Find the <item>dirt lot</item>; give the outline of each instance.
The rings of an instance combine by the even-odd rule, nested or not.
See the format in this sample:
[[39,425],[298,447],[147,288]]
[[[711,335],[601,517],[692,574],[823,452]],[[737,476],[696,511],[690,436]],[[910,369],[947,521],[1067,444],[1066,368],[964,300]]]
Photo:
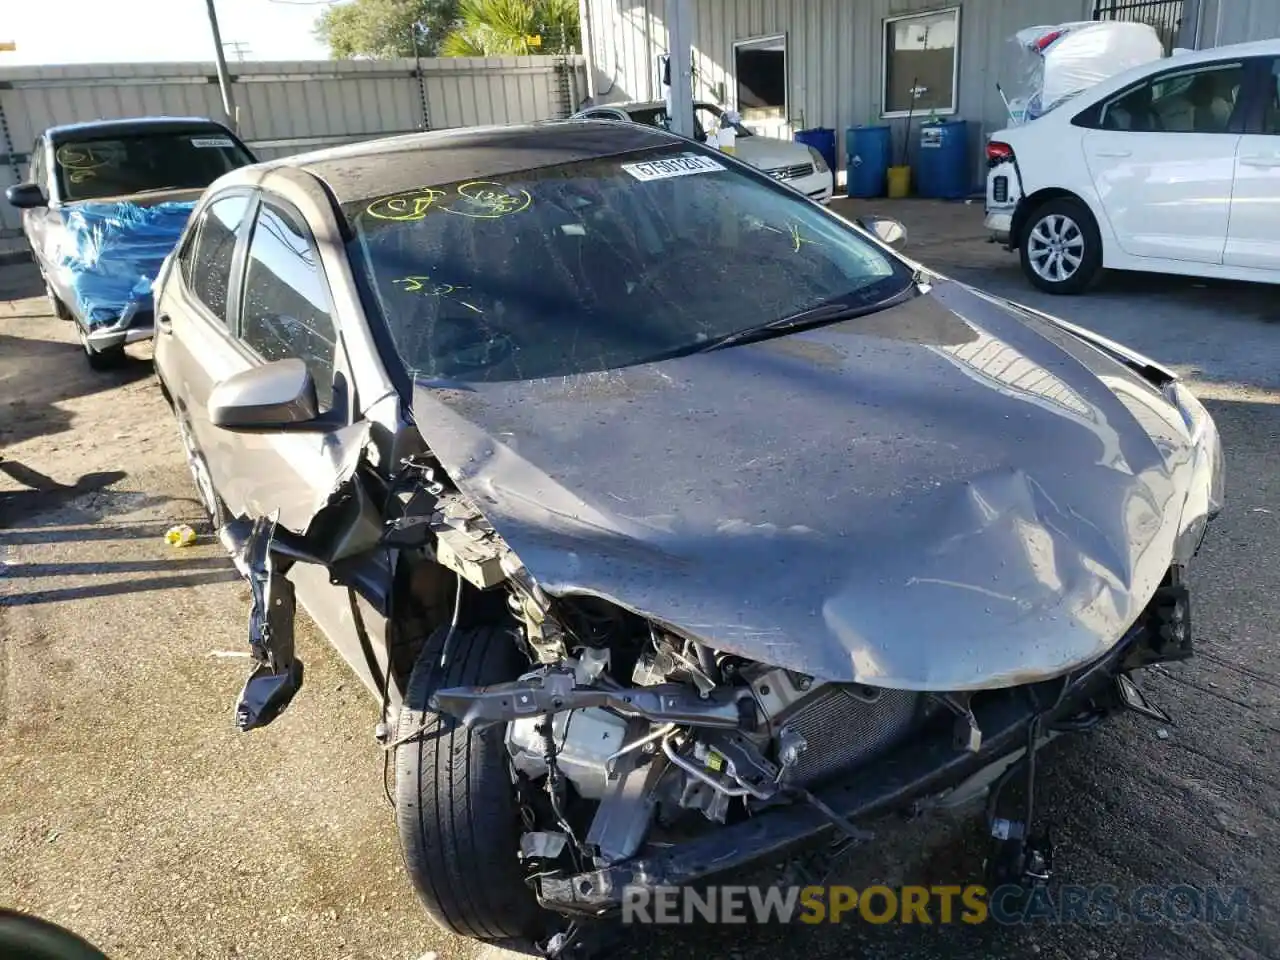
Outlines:
[[[89,373],[67,327],[49,316],[30,267],[0,268],[0,751],[0,903],[43,914],[74,928],[120,958],[218,957],[413,960],[432,950],[444,959],[476,956],[474,946],[442,937],[420,915],[400,866],[373,733],[377,708],[314,633],[298,638],[308,671],[304,691],[277,725],[247,736],[234,732],[230,710],[246,669],[242,655],[247,595],[215,543],[174,550],[162,541],[165,528],[200,516],[174,431],[145,359],[114,375]],[[1047,306],[1179,367],[1208,401],[1227,444],[1230,500],[1193,573],[1198,658],[1150,677],[1147,692],[1177,720],[1169,728],[1125,717],[1086,739],[1055,744],[1046,757],[1041,797],[1057,832],[1057,881],[1070,884],[1241,886],[1249,890],[1249,914],[1239,923],[1182,927],[1138,924],[957,928],[852,924],[814,929],[705,928],[637,934],[618,957],[730,957],[1131,958],[1280,956],[1280,860],[1280,675],[1274,655],[1280,608],[1280,306],[1273,290],[1153,278],[1119,279],[1090,296]],[[834,883],[964,883],[980,877],[983,847],[973,823],[930,822],[878,824],[881,843],[848,857],[828,880]],[[1045,307],[1020,280],[1012,257],[982,242],[978,207],[915,204],[874,206],[901,215],[911,230],[911,254],[957,277]]]

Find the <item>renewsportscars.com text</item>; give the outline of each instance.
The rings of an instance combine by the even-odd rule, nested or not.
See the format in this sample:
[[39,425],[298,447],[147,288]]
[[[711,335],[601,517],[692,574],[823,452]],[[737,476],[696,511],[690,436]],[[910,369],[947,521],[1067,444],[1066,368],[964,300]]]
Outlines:
[[1017,886],[1004,886],[989,890],[982,885],[882,886],[807,886],[803,887],[717,886],[698,889],[678,887],[628,887],[623,891],[622,920],[628,924],[753,923],[986,924],[1064,924],[1105,925],[1123,923],[1189,925],[1234,923],[1243,920],[1249,908],[1247,891],[1242,888],[1179,886],[1144,886],[1126,892],[1113,885],[1040,887],[1029,891]]

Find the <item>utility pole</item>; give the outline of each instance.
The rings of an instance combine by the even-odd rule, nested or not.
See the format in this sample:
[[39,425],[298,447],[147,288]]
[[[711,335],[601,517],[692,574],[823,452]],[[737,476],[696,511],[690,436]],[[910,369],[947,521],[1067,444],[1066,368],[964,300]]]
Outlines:
[[666,0],[665,8],[670,62],[669,70],[670,76],[668,92],[670,99],[668,110],[672,132],[691,138],[694,134],[692,71],[691,0]]
[[206,0],[209,21],[214,44],[218,80],[225,114],[234,131],[237,127],[237,121],[236,110],[227,63],[218,25],[214,0]]
[[420,24],[415,22],[410,27],[410,33],[415,63],[415,75],[417,80],[421,111],[421,130],[431,130],[428,100],[423,73],[420,51],[419,38]]

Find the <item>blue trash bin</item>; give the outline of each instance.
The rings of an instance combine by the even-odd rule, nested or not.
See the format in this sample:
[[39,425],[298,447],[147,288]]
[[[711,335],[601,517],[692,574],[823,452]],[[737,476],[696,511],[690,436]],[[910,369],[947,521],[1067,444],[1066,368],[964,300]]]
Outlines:
[[794,136],[795,141],[817,149],[822,155],[827,165],[828,169],[834,172],[837,164],[836,153],[836,131],[831,128],[818,127],[796,132]]
[[940,123],[928,123],[921,126],[914,172],[917,194],[921,197],[943,199],[961,199],[969,196],[972,189],[969,168],[969,151],[966,120],[954,120]]
[[847,176],[848,196],[859,198],[875,198],[885,196],[887,191],[887,171],[890,164],[892,146],[891,127],[885,125],[849,127],[846,132]]

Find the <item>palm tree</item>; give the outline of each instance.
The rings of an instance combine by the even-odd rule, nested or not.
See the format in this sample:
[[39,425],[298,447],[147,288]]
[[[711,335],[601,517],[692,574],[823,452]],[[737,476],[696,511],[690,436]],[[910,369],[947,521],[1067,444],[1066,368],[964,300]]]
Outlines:
[[[578,11],[576,0],[460,0],[457,23],[442,42],[440,51],[443,56],[489,57],[500,56],[516,56],[576,50],[579,36]],[[541,38],[540,44],[533,42],[535,38]]]

